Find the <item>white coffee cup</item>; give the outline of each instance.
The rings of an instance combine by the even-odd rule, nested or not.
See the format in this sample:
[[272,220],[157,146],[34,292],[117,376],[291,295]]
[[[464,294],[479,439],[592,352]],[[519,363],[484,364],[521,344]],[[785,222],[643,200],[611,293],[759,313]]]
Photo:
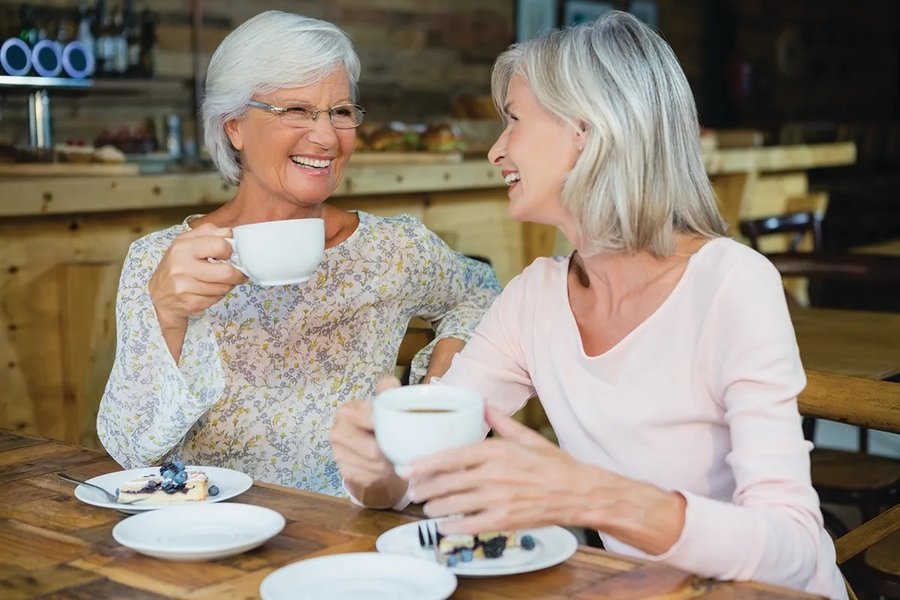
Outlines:
[[484,399],[480,394],[465,388],[436,383],[428,385],[413,385],[386,390],[375,397],[373,408],[373,416],[376,440],[384,455],[397,467],[407,465],[415,460],[438,452],[482,441],[486,432],[484,413]]
[[228,261],[258,285],[267,286],[296,284],[308,281],[321,261],[324,253],[324,221],[320,218],[307,218],[264,222],[233,227],[233,238],[226,238],[235,250]]

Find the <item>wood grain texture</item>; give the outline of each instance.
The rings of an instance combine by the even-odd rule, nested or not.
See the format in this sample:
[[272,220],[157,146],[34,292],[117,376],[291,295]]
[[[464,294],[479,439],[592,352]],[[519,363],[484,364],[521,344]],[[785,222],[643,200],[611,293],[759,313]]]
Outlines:
[[[142,556],[114,542],[110,530],[126,515],[82,504],[73,496],[72,486],[56,478],[55,473],[63,470],[76,476],[89,477],[119,469],[109,457],[95,451],[0,431],[0,528],[0,594],[5,598],[29,598],[41,595],[63,598],[120,598],[143,599],[184,598],[244,599],[257,597],[262,580],[276,569],[299,560],[331,554],[373,551],[376,537],[390,528],[416,519],[412,512],[372,511],[352,505],[349,501],[269,484],[256,484],[236,501],[273,508],[284,516],[288,525],[278,536],[253,551],[216,561],[197,563],[173,563]],[[566,563],[534,573],[492,578],[461,578],[454,599],[499,600],[514,598],[570,599],[619,598],[797,599],[813,597],[764,584],[708,581],[660,564],[629,558],[583,547]]]
[[791,308],[791,317],[797,338],[804,367],[811,370],[828,372],[834,374],[875,379],[885,379],[900,372],[900,314],[891,313],[809,308]]

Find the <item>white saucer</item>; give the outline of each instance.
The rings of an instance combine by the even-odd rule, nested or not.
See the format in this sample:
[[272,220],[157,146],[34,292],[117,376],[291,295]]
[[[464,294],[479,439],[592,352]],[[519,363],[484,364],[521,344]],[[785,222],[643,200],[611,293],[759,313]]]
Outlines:
[[[253,480],[246,474],[227,468],[188,465],[187,470],[201,470],[207,474],[210,486],[216,486],[219,491],[218,495],[209,497],[203,501],[191,502],[191,504],[209,504],[232,498],[246,491],[252,486]],[[78,485],[74,491],[76,498],[88,504],[104,508],[110,508],[131,514],[173,506],[170,504],[155,504],[150,499],[129,505],[120,504],[111,501],[99,491],[83,485]],[[159,467],[147,467],[115,472],[95,477],[86,481],[114,493],[123,482],[153,474],[159,474]]]
[[115,526],[112,533],[117,542],[137,552],[161,559],[176,561],[206,561],[242,553],[258,546],[278,534],[285,525],[285,518],[276,511],[264,507],[235,503],[206,505],[200,504],[172,506],[126,518]]
[[[524,573],[547,568],[561,563],[569,558],[577,551],[578,541],[572,533],[562,527],[552,526],[536,529],[519,531],[519,535],[531,535],[535,542],[535,546],[531,551],[520,548],[508,548],[500,558],[477,560],[465,563],[460,563],[448,569],[459,576],[497,576]],[[376,541],[376,547],[379,552],[387,554],[402,555],[424,559],[437,564],[434,549],[424,549],[420,546],[418,538],[418,526],[427,522],[434,532],[435,520],[424,520],[398,526],[382,534]]]
[[267,576],[260,585],[261,600],[445,600],[455,591],[457,583],[456,578],[449,570],[436,564],[412,558],[368,552],[332,555],[302,560],[279,569]]

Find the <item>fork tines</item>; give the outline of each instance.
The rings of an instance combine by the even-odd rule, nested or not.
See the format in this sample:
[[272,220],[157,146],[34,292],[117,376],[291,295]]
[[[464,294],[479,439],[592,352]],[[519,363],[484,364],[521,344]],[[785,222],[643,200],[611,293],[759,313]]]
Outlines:
[[437,536],[436,531],[433,536],[431,529],[430,522],[426,521],[424,523],[420,523],[417,528],[419,543],[422,548],[433,548],[435,544],[435,540]]

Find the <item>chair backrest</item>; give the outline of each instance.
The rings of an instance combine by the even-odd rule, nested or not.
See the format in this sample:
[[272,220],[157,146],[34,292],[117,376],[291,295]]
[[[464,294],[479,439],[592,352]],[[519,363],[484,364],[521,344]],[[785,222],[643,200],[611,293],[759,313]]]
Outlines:
[[790,252],[784,253],[767,254],[767,257],[783,276],[800,276],[815,279],[824,279],[848,281],[862,281],[881,284],[891,284],[900,283],[900,256],[869,254],[847,254]]
[[[808,385],[797,400],[801,414],[889,432],[900,433],[900,384],[890,382],[838,375],[814,371],[807,371]],[[836,540],[835,545],[838,564],[842,564],[893,533],[900,530],[900,504],[895,506]]]
[[900,310],[900,256],[869,254],[839,254],[815,252],[769,253],[767,257],[784,277],[805,277],[809,282],[809,304],[813,306],[862,310],[893,311]]
[[782,234],[794,234],[789,246],[790,252],[796,252],[807,233],[811,233],[813,237],[814,252],[824,250],[823,239],[823,216],[815,211],[803,211],[749,220],[742,220],[739,225],[741,233],[746,237],[753,248],[759,251],[759,239],[764,236]]

